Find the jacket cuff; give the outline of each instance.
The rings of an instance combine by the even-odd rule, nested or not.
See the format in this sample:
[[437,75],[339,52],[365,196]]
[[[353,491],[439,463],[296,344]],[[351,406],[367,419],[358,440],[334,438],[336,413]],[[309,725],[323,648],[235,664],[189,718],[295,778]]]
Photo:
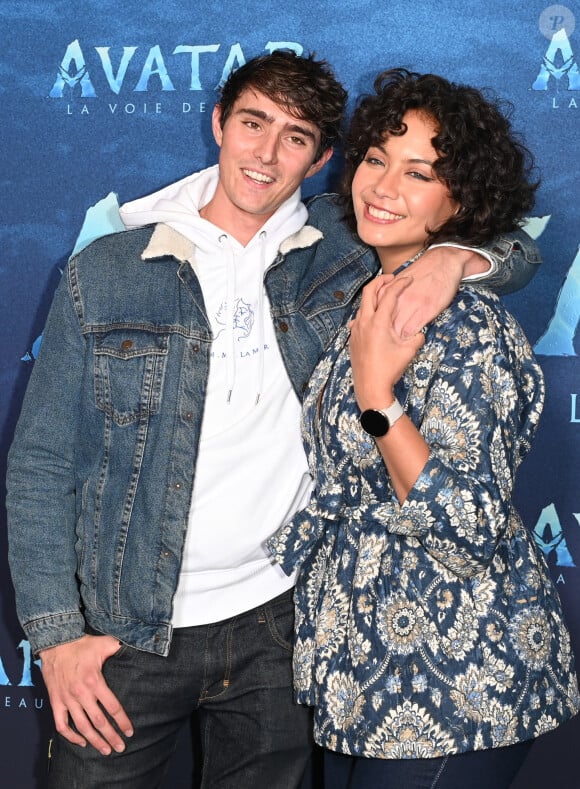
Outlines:
[[22,625],[25,634],[30,643],[32,651],[36,657],[41,650],[80,639],[85,633],[85,620],[81,613],[77,612],[65,612],[47,616],[33,620]]
[[473,252],[478,254],[488,261],[489,267],[487,271],[482,272],[466,276],[462,278],[461,282],[471,282],[485,280],[495,274],[498,268],[496,259],[487,249],[479,247],[475,247],[454,242],[446,242],[432,245],[428,249],[434,249],[440,247],[451,247]]

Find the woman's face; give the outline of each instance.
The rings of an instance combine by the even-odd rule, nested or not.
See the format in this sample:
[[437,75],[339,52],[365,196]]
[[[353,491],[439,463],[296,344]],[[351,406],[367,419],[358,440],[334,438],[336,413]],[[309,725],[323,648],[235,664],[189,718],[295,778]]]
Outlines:
[[376,248],[385,273],[392,271],[423,248],[429,231],[437,229],[458,209],[459,204],[450,197],[447,186],[436,178],[432,166],[438,156],[430,141],[436,135],[437,127],[431,118],[417,111],[410,111],[402,118],[408,130],[401,136],[386,136],[380,146],[370,148],[356,171],[352,184],[352,196],[359,237],[366,243]]

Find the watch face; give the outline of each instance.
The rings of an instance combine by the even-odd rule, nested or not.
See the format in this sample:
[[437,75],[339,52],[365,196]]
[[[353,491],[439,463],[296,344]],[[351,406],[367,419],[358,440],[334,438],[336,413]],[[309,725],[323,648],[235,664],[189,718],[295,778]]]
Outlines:
[[367,409],[361,413],[360,420],[362,427],[366,432],[375,437],[382,437],[388,432],[389,426],[388,420],[382,412],[371,409]]

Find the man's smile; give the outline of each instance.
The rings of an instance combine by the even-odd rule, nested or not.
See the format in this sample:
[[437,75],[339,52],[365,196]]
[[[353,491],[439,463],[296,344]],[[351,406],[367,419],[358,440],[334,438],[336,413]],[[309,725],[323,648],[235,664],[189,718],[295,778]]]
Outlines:
[[252,180],[260,183],[264,183],[268,184],[273,183],[275,179],[263,173],[256,171],[243,168],[242,170],[243,174]]

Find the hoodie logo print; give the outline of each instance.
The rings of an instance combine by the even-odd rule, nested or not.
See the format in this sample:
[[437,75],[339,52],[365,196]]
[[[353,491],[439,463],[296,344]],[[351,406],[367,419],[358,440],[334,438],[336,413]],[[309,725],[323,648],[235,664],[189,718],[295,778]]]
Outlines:
[[[234,335],[237,331],[237,337],[238,341],[245,339],[250,335],[255,321],[255,314],[252,306],[241,298],[237,298],[234,304],[234,314],[233,323]],[[223,301],[215,317],[216,323],[224,327],[217,332],[216,337],[220,335],[226,328],[227,302]]]

